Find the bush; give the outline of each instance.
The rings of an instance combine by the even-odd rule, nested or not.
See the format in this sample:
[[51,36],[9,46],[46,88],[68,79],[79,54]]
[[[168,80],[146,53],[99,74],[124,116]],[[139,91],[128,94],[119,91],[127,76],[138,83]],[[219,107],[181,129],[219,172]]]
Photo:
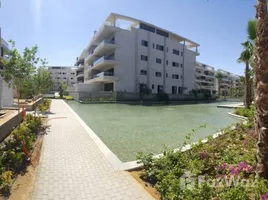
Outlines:
[[[215,139],[209,137],[207,143],[197,142],[196,144],[192,144],[192,148],[188,151],[182,152],[182,148],[178,151],[166,150],[161,158],[154,158],[152,154],[146,154],[140,153],[137,158],[143,165],[144,170],[141,176],[146,182],[150,182],[160,194],[162,199],[209,199],[219,199],[223,200],[236,199],[258,199],[268,191],[268,185],[267,180],[261,179],[255,179],[256,175],[255,171],[256,167],[255,155],[256,149],[255,143],[256,135],[252,127],[239,123],[234,130],[230,128],[225,129],[224,134]],[[231,178],[233,177],[243,179],[252,183],[251,185],[243,184],[233,185],[227,186],[226,178]],[[212,185],[213,181],[218,180],[222,177],[223,187],[217,187]],[[191,134],[187,134],[184,145],[189,145]],[[202,183],[198,182],[200,176],[212,181],[206,181]]]
[[8,138],[4,140],[3,144],[0,148],[0,173],[2,174],[0,180],[0,190],[3,195],[7,194],[14,174],[19,173],[21,169],[23,163],[27,157],[24,152],[22,148],[22,141],[24,141],[27,149],[29,151],[33,150],[34,143],[37,137],[38,132],[41,128],[42,124],[41,118],[32,116],[34,115],[27,114],[24,120],[18,127],[13,130]]
[[51,104],[51,100],[49,99],[44,99],[43,102],[38,105],[37,108],[39,111],[45,111],[49,110]]
[[63,96],[64,99],[69,100],[73,100],[75,99],[71,96]]
[[234,110],[234,114],[240,115],[241,116],[246,117],[252,120],[254,119],[255,108],[254,105],[251,105],[249,109],[243,108],[237,108]]
[[160,92],[159,94],[158,92],[156,96],[157,100],[158,101],[163,102],[167,102],[168,104],[169,100],[169,95],[168,94],[164,92]]

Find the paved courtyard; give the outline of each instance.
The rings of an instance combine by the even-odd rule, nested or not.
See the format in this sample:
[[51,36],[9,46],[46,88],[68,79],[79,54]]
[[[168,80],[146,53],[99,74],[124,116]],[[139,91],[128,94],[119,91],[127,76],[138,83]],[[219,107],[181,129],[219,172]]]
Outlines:
[[[32,200],[65,199],[73,199],[78,200],[83,199],[98,200],[115,199],[113,200],[148,199],[153,199],[127,172],[116,170],[111,164],[98,147],[74,114],[62,100],[52,100],[51,112],[49,124],[51,125],[50,129],[44,139],[42,153],[34,187]],[[64,118],[56,118],[58,117],[66,117]]]

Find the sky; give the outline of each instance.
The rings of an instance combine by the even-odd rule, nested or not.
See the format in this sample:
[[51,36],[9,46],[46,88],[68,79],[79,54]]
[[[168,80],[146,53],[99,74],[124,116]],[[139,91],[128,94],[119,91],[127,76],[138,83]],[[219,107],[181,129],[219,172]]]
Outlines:
[[88,45],[93,35],[94,30],[98,30],[104,21],[111,12],[122,14],[139,19],[176,33],[200,44],[199,51],[201,55],[197,57],[197,61],[240,75],[244,74],[244,65],[236,62],[242,50],[241,43],[247,39],[246,34],[247,21],[255,17],[255,6],[256,0],[1,0],[0,17],[0,25],[2,29],[2,36],[6,41],[11,39],[16,42],[16,46],[21,52],[25,47],[29,47],[38,44],[40,57],[48,59],[49,65],[73,66],[76,59],[81,53],[84,48]]

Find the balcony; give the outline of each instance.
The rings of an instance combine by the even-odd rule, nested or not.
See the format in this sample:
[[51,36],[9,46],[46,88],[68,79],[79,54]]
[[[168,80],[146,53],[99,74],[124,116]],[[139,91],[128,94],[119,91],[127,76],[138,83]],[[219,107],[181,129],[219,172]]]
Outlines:
[[76,76],[77,78],[82,77],[84,77],[84,72],[78,72]]
[[5,40],[1,38],[1,45],[6,51],[8,48],[8,44]]
[[119,47],[115,42],[114,40],[103,40],[85,59],[85,62],[88,64],[92,63],[93,59],[94,61],[94,56],[100,55],[98,56],[104,55],[108,53],[113,51],[114,49]]
[[118,80],[118,78],[114,76],[114,73],[112,72],[102,72],[98,74],[97,74],[92,77],[93,78],[86,81],[84,82],[87,83],[110,83]]
[[93,64],[89,69],[90,71],[92,70],[96,70],[105,71],[114,67],[115,65],[116,67],[119,63],[119,62],[115,60],[114,56],[105,56],[95,59],[94,63]]

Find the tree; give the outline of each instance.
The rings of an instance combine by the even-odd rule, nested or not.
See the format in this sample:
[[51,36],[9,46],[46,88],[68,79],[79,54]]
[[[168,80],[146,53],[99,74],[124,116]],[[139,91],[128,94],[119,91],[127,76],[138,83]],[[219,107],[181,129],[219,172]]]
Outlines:
[[33,77],[34,89],[34,94],[37,96],[41,94],[43,94],[51,90],[52,86],[53,86],[53,82],[51,78],[50,73],[47,67],[45,67],[45,64],[47,64],[46,60],[41,60],[42,67],[41,65],[37,70],[36,75],[35,73]]
[[62,80],[60,83],[59,90],[60,98],[63,98],[63,94],[64,96],[67,90],[67,86]]
[[247,42],[242,43],[243,49],[244,47],[243,51],[237,61],[240,63],[245,63],[245,106],[247,109],[249,108],[251,103],[251,99],[250,94],[251,94],[250,89],[250,70],[249,65],[251,57],[252,59],[253,53],[253,47],[254,45],[249,41],[245,41]]
[[255,102],[256,106],[255,121],[255,130],[257,134],[257,173],[262,177],[268,179],[268,44],[268,19],[267,4],[267,0],[259,0],[256,7],[257,13],[256,15],[257,19],[256,50],[255,63],[256,65],[254,70],[255,74]]
[[22,96],[29,92],[31,93],[31,87],[32,89],[31,83],[32,77],[35,72],[36,68],[36,66],[39,62],[41,58],[37,57],[38,48],[39,47],[35,46],[30,49],[26,47],[21,55],[15,47],[15,42],[13,41],[8,41],[12,44],[12,49],[8,52],[7,53],[7,59],[2,60],[3,66],[3,70],[0,71],[0,74],[7,83],[17,92],[18,97],[18,113],[20,110],[20,100]]
[[221,72],[217,72],[215,76],[218,81],[218,96],[220,99],[221,91],[221,82],[223,78],[223,74]]

